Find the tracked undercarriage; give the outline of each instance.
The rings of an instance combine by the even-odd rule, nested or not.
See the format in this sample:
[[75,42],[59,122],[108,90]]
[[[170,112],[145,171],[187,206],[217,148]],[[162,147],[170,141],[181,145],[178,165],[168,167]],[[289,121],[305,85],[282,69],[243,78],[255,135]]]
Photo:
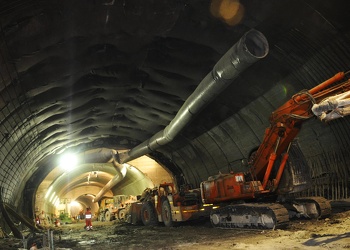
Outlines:
[[289,213],[289,217],[290,219],[295,218],[308,218],[313,219],[324,218],[330,215],[331,213],[331,207],[330,202],[326,199],[322,197],[305,197],[301,198],[296,198],[291,200],[287,200],[283,203],[286,208],[288,209]]
[[325,199],[321,197],[307,197],[303,198],[293,199],[283,203],[251,203],[225,206],[212,211],[210,219],[213,226],[219,228],[262,228],[269,229],[280,228],[288,225],[289,219],[296,218],[320,218],[328,216],[331,212],[330,203]]
[[227,228],[266,228],[271,229],[277,226],[281,226],[290,220],[289,219],[288,210],[283,206],[277,203],[266,204],[254,203],[250,203],[248,204],[230,205],[222,207],[218,209],[212,211],[210,218],[211,222],[214,227]]

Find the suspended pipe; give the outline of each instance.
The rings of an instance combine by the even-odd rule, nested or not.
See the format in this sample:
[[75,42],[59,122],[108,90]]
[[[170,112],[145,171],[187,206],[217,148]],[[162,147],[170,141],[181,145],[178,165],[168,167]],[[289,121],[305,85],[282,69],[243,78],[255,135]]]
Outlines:
[[[127,172],[127,168],[122,164],[118,163],[113,157],[113,163],[118,173],[118,174],[113,177],[99,192],[95,197],[93,200],[93,202],[97,202],[101,200],[104,194],[107,192],[117,184],[124,179],[125,176]],[[112,155],[113,155],[117,152],[113,152],[112,150]]]
[[162,146],[172,141],[192,119],[199,112],[209,103],[214,99],[240,75],[243,71],[254,63],[263,58],[268,54],[269,48],[267,40],[263,34],[256,30],[252,29],[243,35],[241,39],[225,53],[223,57],[218,61],[211,71],[201,82],[179,110],[174,118],[164,130],[160,131],[150,138],[132,149],[122,153],[117,153],[115,157],[119,163],[124,163],[132,160],[149,153]]

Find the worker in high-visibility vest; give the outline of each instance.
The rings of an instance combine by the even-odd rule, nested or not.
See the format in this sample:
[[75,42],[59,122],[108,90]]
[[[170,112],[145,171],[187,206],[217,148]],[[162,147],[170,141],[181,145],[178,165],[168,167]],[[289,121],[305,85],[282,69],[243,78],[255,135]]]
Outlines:
[[91,220],[92,222],[92,216],[91,209],[88,207],[86,210],[85,216],[86,228],[85,226],[86,230],[92,230],[92,225]]

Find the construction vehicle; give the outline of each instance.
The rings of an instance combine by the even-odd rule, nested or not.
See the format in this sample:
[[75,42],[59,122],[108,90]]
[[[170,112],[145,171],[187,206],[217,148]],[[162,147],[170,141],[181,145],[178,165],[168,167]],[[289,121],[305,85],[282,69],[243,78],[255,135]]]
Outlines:
[[174,184],[170,183],[161,184],[158,188],[146,190],[140,200],[131,205],[127,217],[127,221],[134,224],[141,221],[146,225],[153,225],[162,221],[167,226],[172,226],[174,222],[183,221],[208,215],[213,226],[220,228],[265,228],[270,229],[285,225],[293,217],[318,218],[329,216],[331,212],[331,207],[329,201],[322,197],[311,197],[295,198],[293,194],[309,188],[311,178],[302,154],[294,140],[301,128],[303,122],[315,116],[324,121],[330,121],[350,114],[350,80],[340,82],[350,71],[346,73],[341,72],[310,90],[297,93],[287,102],[270,115],[270,125],[266,130],[263,140],[258,149],[251,154],[245,163],[247,172],[220,174],[209,177],[207,181],[202,182],[199,189],[192,190],[188,189],[176,192]]
[[[319,218],[327,216],[332,212],[329,201],[322,197],[312,197],[294,198],[289,194],[301,191],[309,186],[306,164],[286,164],[303,156],[294,153],[294,160],[290,156],[290,151],[297,146],[292,142],[300,130],[302,123],[312,117],[316,116],[323,121],[330,121],[350,114],[350,80],[339,83],[347,73],[341,72],[308,91],[303,91],[296,94],[270,116],[270,127],[266,129],[264,138],[258,149],[251,155],[248,161],[249,172],[240,173],[219,174],[201,183],[201,192],[203,203],[221,204],[220,208],[212,211],[210,217],[211,222],[214,227],[228,228],[235,227],[251,227],[274,228],[284,224],[294,217]],[[283,174],[285,178],[281,182]],[[260,201],[270,201],[270,203]],[[239,205],[242,201],[246,202]]]
[[111,221],[116,219],[122,223],[125,219],[125,212],[129,205],[134,202],[136,201],[136,196],[130,195],[117,195],[110,198],[106,198],[101,201],[100,206],[99,213],[98,217],[100,221]]
[[146,188],[138,201],[131,204],[126,216],[126,221],[132,224],[140,224],[142,223],[146,226],[154,226],[161,222],[168,227],[173,226],[179,222],[181,222],[203,218],[208,218],[212,208],[212,204],[202,204],[200,189],[189,189],[189,186],[183,186],[178,192],[174,184],[175,183],[161,183],[158,187],[150,188]]

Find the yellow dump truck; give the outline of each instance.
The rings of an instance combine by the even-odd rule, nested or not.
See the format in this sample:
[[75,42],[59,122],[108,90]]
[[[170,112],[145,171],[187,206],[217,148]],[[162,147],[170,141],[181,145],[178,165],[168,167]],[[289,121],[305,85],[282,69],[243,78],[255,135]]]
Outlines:
[[130,195],[117,195],[110,198],[106,198],[101,200],[98,218],[100,222],[101,221],[110,221],[114,220],[123,221],[125,220],[125,209],[129,207],[131,203],[136,201],[137,200],[136,196]]

